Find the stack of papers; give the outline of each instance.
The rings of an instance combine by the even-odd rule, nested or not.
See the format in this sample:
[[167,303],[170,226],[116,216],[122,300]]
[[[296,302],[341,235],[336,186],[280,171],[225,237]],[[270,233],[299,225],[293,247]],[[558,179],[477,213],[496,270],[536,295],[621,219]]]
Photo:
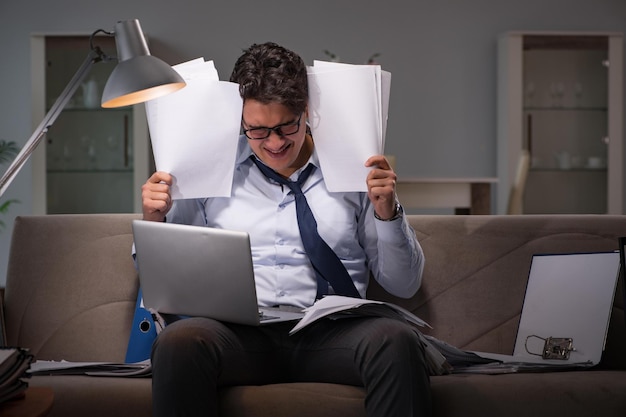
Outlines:
[[391,73],[382,70],[379,65],[356,65],[319,61],[314,61],[314,65],[308,68],[309,92],[309,122],[327,187],[332,192],[367,192],[366,177],[371,168],[364,167],[365,162],[370,156],[383,154],[385,142],[390,93]]
[[23,393],[28,388],[28,383],[22,379],[27,376],[26,373],[34,356],[25,349],[19,348],[0,348],[0,403],[7,401]]
[[239,93],[239,84],[220,81],[213,62],[198,58],[173,67],[187,83],[186,87],[172,94],[147,102],[146,109],[154,156],[157,170],[167,172],[173,175],[174,181],[171,191],[173,199],[216,197],[230,197],[242,112],[242,100]]

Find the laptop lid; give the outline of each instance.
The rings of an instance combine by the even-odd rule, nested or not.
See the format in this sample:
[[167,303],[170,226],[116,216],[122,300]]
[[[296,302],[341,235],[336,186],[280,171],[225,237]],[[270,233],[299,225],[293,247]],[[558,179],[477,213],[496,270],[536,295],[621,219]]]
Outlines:
[[529,362],[538,362],[546,364],[573,364],[588,363],[592,365],[599,363],[603,352],[620,268],[620,252],[603,252],[597,253],[555,254],[535,255],[533,257],[513,355],[517,360]]
[[258,308],[249,236],[244,232],[205,227],[137,220],[132,223],[138,270],[144,305],[161,313],[189,316],[207,317],[222,321],[242,324],[257,325],[263,322],[271,322],[297,319],[303,315],[289,312],[272,312],[271,319],[262,316]]

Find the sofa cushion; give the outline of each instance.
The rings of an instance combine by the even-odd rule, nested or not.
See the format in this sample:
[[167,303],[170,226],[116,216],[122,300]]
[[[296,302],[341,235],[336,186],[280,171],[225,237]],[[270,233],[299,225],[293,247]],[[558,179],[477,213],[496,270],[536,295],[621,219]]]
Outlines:
[[[626,408],[626,378],[623,371],[577,371],[494,375],[473,375],[463,374],[432,377],[433,416],[525,417],[534,415],[579,417],[598,416],[621,416]],[[232,417],[316,417],[321,416],[364,417],[364,390],[359,387],[318,383],[290,383],[258,386],[242,386],[225,388],[220,391],[220,414]],[[150,379],[72,376],[38,376],[31,378],[31,386],[52,386],[54,393],[54,405],[48,417],[84,416],[96,417],[125,416],[134,417],[151,416],[151,398]]]
[[43,375],[31,377],[28,381],[30,386],[52,387],[54,397],[53,405],[47,417],[87,416],[92,417],[152,417],[152,409],[151,378],[94,377],[79,375],[58,375],[48,376]]
[[431,378],[432,385],[434,416],[470,416],[493,417],[563,416],[574,417],[603,416],[623,416],[626,409],[626,374],[622,371],[577,371],[575,372],[558,372],[491,375],[449,375]]

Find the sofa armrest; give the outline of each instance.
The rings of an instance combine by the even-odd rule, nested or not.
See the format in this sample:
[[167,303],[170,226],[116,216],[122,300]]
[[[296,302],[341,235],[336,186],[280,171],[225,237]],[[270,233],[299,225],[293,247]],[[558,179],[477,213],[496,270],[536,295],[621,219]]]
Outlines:
[[0,347],[5,347],[6,345],[6,332],[4,310],[4,297],[5,289],[4,287],[0,287]]

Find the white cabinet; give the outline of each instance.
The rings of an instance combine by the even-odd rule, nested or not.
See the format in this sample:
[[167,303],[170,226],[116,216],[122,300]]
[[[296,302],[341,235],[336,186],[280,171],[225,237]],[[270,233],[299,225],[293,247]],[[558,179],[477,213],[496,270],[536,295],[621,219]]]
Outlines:
[[623,42],[621,33],[555,33],[515,32],[502,35],[498,41],[498,173],[497,212],[504,214],[522,150],[528,150],[531,156],[523,201],[523,212],[528,214],[569,213],[601,213],[622,214],[624,209],[623,190]]

